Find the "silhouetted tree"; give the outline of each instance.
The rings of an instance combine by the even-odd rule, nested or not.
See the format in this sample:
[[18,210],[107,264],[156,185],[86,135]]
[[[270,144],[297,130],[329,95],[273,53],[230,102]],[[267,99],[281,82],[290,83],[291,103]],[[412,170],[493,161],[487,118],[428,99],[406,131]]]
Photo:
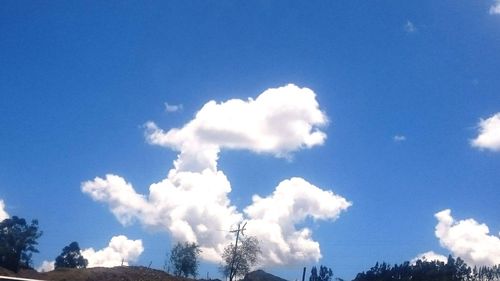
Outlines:
[[73,242],[64,247],[61,254],[57,257],[55,261],[55,268],[86,268],[88,264],[88,260],[83,257],[81,253],[80,248],[77,242]]
[[186,277],[190,276],[196,277],[198,273],[198,264],[199,266],[198,257],[201,251],[196,243],[189,243],[187,242],[183,244],[178,243],[172,248],[170,256],[170,263],[171,263],[174,275]]
[[319,278],[316,266],[313,266],[311,269],[311,275],[310,273],[309,281],[319,281]]
[[[242,277],[250,271],[251,267],[255,265],[258,259],[258,255],[261,253],[258,241],[255,237],[248,237],[241,240],[241,244],[239,244],[235,251],[235,245],[232,243],[225,247],[222,256],[224,264],[220,266],[220,270],[223,275],[230,278],[228,280],[234,280],[234,277]],[[231,267],[234,269],[231,272]]]
[[325,266],[321,265],[320,267],[319,274],[315,265],[311,269],[311,274],[309,278],[309,281],[331,281],[333,277],[333,271],[329,268]]
[[37,253],[39,252],[35,245],[38,245],[37,239],[42,235],[42,231],[38,231],[38,221],[33,219],[30,225],[28,225],[25,219],[14,216],[12,218],[8,218],[0,222],[0,266],[15,272],[18,272],[20,266],[30,267],[31,265],[32,253]]

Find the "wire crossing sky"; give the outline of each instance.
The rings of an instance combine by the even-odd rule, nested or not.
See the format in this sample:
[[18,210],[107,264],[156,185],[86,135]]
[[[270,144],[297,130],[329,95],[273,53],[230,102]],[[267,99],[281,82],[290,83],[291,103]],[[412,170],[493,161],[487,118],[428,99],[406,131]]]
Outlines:
[[332,268],[336,277],[348,279],[378,262],[399,263],[420,258],[444,260],[449,254],[464,259],[470,265],[500,264],[500,79],[500,2],[493,0],[466,1],[422,1],[234,1],[66,2],[5,1],[0,14],[0,220],[13,216],[39,220],[43,233],[33,265],[39,270],[49,270],[65,245],[77,240],[91,266],[144,265],[162,269],[171,246],[178,241],[196,242],[202,247],[200,275],[220,276],[218,268],[223,247],[235,239],[230,230],[247,221],[246,234],[257,237],[262,248],[261,268],[291,280],[300,278],[303,266],[323,264]]

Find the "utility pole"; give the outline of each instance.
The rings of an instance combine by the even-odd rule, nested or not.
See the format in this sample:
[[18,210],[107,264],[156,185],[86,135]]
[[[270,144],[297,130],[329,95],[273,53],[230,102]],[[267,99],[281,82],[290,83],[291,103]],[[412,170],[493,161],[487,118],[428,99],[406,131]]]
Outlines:
[[236,240],[233,255],[231,262],[230,273],[229,277],[229,281],[233,281],[234,275],[236,274],[234,266],[235,260],[237,253],[237,249],[239,238],[240,232],[242,236],[244,236],[244,232],[247,222],[245,222],[241,228],[241,224],[238,224],[238,229],[229,231],[232,233],[236,233]]

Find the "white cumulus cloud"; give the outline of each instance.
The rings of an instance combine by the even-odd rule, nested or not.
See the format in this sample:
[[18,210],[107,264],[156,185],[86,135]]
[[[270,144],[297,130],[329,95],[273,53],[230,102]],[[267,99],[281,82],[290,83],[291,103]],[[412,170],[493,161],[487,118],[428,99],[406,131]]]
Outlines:
[[418,255],[413,259],[411,260],[411,264],[414,264],[418,261],[416,260],[429,261],[437,261],[446,263],[448,259],[448,257],[440,254],[438,254],[433,251],[427,251],[429,252],[422,253]]
[[224,148],[229,149],[242,149],[249,150],[259,153],[270,153],[282,158],[301,148],[309,148],[323,143],[327,135],[317,127],[327,124],[326,115],[321,111],[314,92],[307,88],[301,88],[290,84],[283,87],[267,90],[258,96],[255,100],[250,98],[247,100],[233,99],[220,103],[213,101],[206,103],[191,121],[182,128],[175,128],[165,132],[152,122],[146,124],[147,129],[146,136],[150,143],[168,147],[180,152],[175,165],[178,170],[198,171],[209,168],[215,171],[219,151]]
[[88,260],[88,267],[111,267],[123,265],[129,265],[129,263],[137,260],[142,253],[144,249],[142,244],[142,240],[132,240],[123,235],[121,235],[112,237],[107,247],[97,251],[92,248],[81,250],[82,256]]
[[[294,178],[281,182],[272,194],[265,198],[254,196],[253,203],[241,212],[229,200],[231,185],[223,171],[217,169],[219,153],[222,149],[237,149],[270,154],[280,157],[287,157],[296,150],[323,144],[327,136],[319,128],[327,123],[326,115],[321,111],[313,90],[290,85],[279,88],[266,90],[255,99],[242,100],[234,99],[220,103],[213,101],[207,102],[186,126],[165,131],[152,122],[146,123],[146,138],[150,143],[170,148],[179,152],[172,168],[165,179],[149,186],[149,195],[138,194],[130,183],[120,176],[111,174],[82,183],[82,191],[97,201],[107,203],[111,211],[122,224],[129,224],[138,221],[147,227],[158,228],[169,232],[175,240],[195,242],[201,246],[203,259],[218,262],[223,249],[233,238],[228,230],[244,220],[248,220],[248,233],[254,233],[265,247],[264,261],[273,264],[285,264],[300,261],[318,260],[321,256],[318,243],[313,240],[311,230],[296,226],[307,218],[319,220],[333,220],[351,204],[346,199],[317,187],[300,178]],[[261,210],[266,206],[279,204],[287,207],[273,217]],[[268,227],[270,235],[258,232],[260,227]]]
[[215,230],[227,229],[241,221],[242,217],[231,204],[227,196],[231,189],[230,184],[223,172],[213,172],[207,169],[200,173],[170,171],[168,178],[150,186],[148,197],[137,194],[129,183],[119,176],[115,175],[108,175],[104,178],[99,178],[83,183],[82,190],[91,196],[94,200],[108,203],[111,211],[123,225],[129,224],[135,220],[139,220],[144,225],[165,230],[171,233],[175,240],[196,242],[203,247],[202,255],[209,260],[217,261],[222,250],[229,238],[229,234],[224,232]]
[[482,265],[491,266],[500,264],[500,237],[495,235],[491,235],[487,225],[479,223],[473,219],[469,219],[457,221],[451,216],[451,210],[447,209],[435,214],[438,223],[435,229],[435,234],[442,246],[450,251],[455,256],[461,258],[470,265]]
[[258,237],[267,237],[262,240],[262,249],[264,256],[275,264],[296,263],[306,260],[318,260],[321,256],[319,244],[311,239],[312,232],[306,228],[296,229],[295,225],[302,222],[308,217],[318,220],[334,220],[339,216],[340,212],[345,210],[352,204],[345,199],[331,192],[320,189],[301,178],[293,178],[282,181],[271,195],[263,198],[257,195],[252,196],[253,203],[244,210],[248,218],[248,232]]
[[486,149],[494,151],[500,151],[500,112],[499,112],[486,119],[481,119],[478,125],[479,129],[479,134],[476,138],[471,141],[471,145],[480,149]]
[[[112,237],[107,247],[96,251],[92,248],[82,249],[81,253],[84,258],[88,260],[88,268],[95,267],[111,267],[123,265],[126,266],[131,262],[135,262],[144,250],[142,243],[142,240],[132,240],[123,235],[122,235]],[[37,267],[37,271],[44,272],[52,271],[55,265],[55,261],[43,261],[41,265]]]
[[5,204],[3,200],[0,200],[0,222],[8,218],[9,218],[9,214],[6,212],[5,208]]
[[500,0],[496,0],[494,4],[490,7],[489,13],[492,14],[500,14]]

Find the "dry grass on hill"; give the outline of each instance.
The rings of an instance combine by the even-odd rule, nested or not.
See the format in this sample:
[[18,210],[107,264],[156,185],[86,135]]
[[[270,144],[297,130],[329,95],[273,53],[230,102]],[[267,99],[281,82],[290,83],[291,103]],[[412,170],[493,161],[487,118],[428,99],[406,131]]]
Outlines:
[[0,275],[18,277],[55,281],[191,281],[193,280],[170,275],[163,271],[143,267],[131,266],[126,267],[102,268],[74,269],[59,269],[49,272],[43,273],[39,273],[33,270],[23,270],[16,274],[0,267]]

